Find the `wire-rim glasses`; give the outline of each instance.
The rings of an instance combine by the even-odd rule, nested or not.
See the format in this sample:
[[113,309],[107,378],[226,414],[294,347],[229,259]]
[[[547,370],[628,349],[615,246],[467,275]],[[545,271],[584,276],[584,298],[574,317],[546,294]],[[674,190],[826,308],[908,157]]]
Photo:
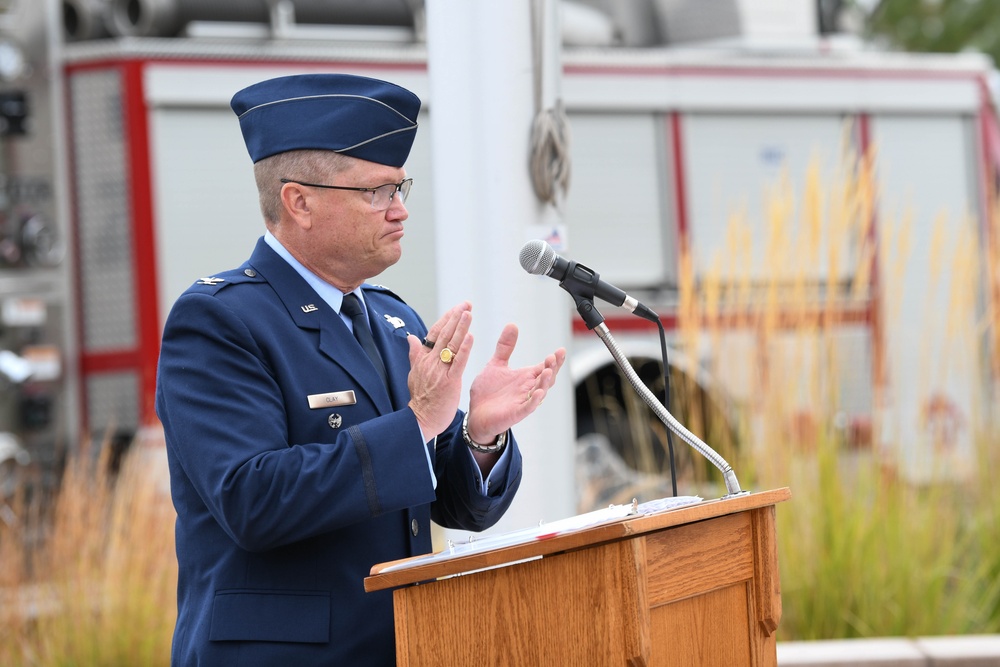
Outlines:
[[293,183],[303,186],[327,189],[367,192],[372,192],[371,203],[372,208],[377,211],[387,210],[391,206],[396,193],[400,193],[400,202],[405,203],[412,185],[413,179],[409,178],[404,179],[397,183],[389,183],[373,187],[351,187],[320,184],[304,182],[291,179],[281,178],[280,183]]

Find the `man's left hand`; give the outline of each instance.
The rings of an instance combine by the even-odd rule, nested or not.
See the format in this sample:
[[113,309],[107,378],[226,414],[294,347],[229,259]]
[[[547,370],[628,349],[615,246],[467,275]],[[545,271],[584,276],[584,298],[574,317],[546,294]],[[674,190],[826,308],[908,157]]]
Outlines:
[[500,435],[532,413],[543,401],[565,360],[566,351],[561,347],[537,365],[515,369],[509,368],[509,362],[518,338],[518,330],[515,324],[507,324],[499,337],[494,354],[486,366],[476,377],[471,385],[468,430],[469,436],[475,443],[489,445]]

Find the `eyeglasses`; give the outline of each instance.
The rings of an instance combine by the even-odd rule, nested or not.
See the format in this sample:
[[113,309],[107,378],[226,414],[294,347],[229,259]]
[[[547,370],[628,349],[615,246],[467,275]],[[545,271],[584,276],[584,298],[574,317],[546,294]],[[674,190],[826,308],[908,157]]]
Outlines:
[[303,186],[327,189],[343,190],[363,192],[372,192],[371,205],[374,210],[379,211],[387,210],[391,205],[396,193],[399,193],[401,202],[405,203],[412,185],[413,179],[409,178],[403,180],[398,183],[390,183],[370,188],[337,186],[309,183],[282,178],[280,183],[293,183]]

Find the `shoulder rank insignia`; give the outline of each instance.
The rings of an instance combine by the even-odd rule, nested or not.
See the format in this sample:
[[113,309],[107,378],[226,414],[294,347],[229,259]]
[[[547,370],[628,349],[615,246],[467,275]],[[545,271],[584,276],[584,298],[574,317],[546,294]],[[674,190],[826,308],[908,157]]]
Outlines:
[[224,278],[212,277],[206,277],[198,280],[196,284],[203,285],[213,286],[226,280]]
[[405,322],[401,318],[393,316],[386,314],[384,317],[388,323],[392,325],[396,330],[405,326]]

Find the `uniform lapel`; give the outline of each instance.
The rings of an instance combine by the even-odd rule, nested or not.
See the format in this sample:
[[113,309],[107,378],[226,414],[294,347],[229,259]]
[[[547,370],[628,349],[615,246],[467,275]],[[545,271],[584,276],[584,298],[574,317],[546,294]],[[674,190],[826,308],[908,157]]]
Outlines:
[[359,384],[377,406],[380,413],[384,414],[394,411],[385,385],[372,363],[356,339],[338,315],[324,303],[325,312],[320,329],[320,350],[346,370]]
[[402,321],[395,315],[382,310],[378,298],[374,296],[372,291],[365,291],[366,301],[372,315],[373,335],[380,350],[389,376],[389,381],[394,401],[398,404],[409,400],[407,380],[409,371],[409,346],[406,336],[407,330],[405,324],[399,325]]
[[[261,239],[255,249],[249,263],[271,286],[286,308],[292,320],[301,328],[319,331],[319,349],[353,378],[374,403],[382,414],[392,412],[393,408],[381,379],[360,345],[338,314],[331,309],[287,262],[278,255]],[[385,365],[389,368],[391,363],[385,358]],[[302,372],[313,372],[312,368]]]

